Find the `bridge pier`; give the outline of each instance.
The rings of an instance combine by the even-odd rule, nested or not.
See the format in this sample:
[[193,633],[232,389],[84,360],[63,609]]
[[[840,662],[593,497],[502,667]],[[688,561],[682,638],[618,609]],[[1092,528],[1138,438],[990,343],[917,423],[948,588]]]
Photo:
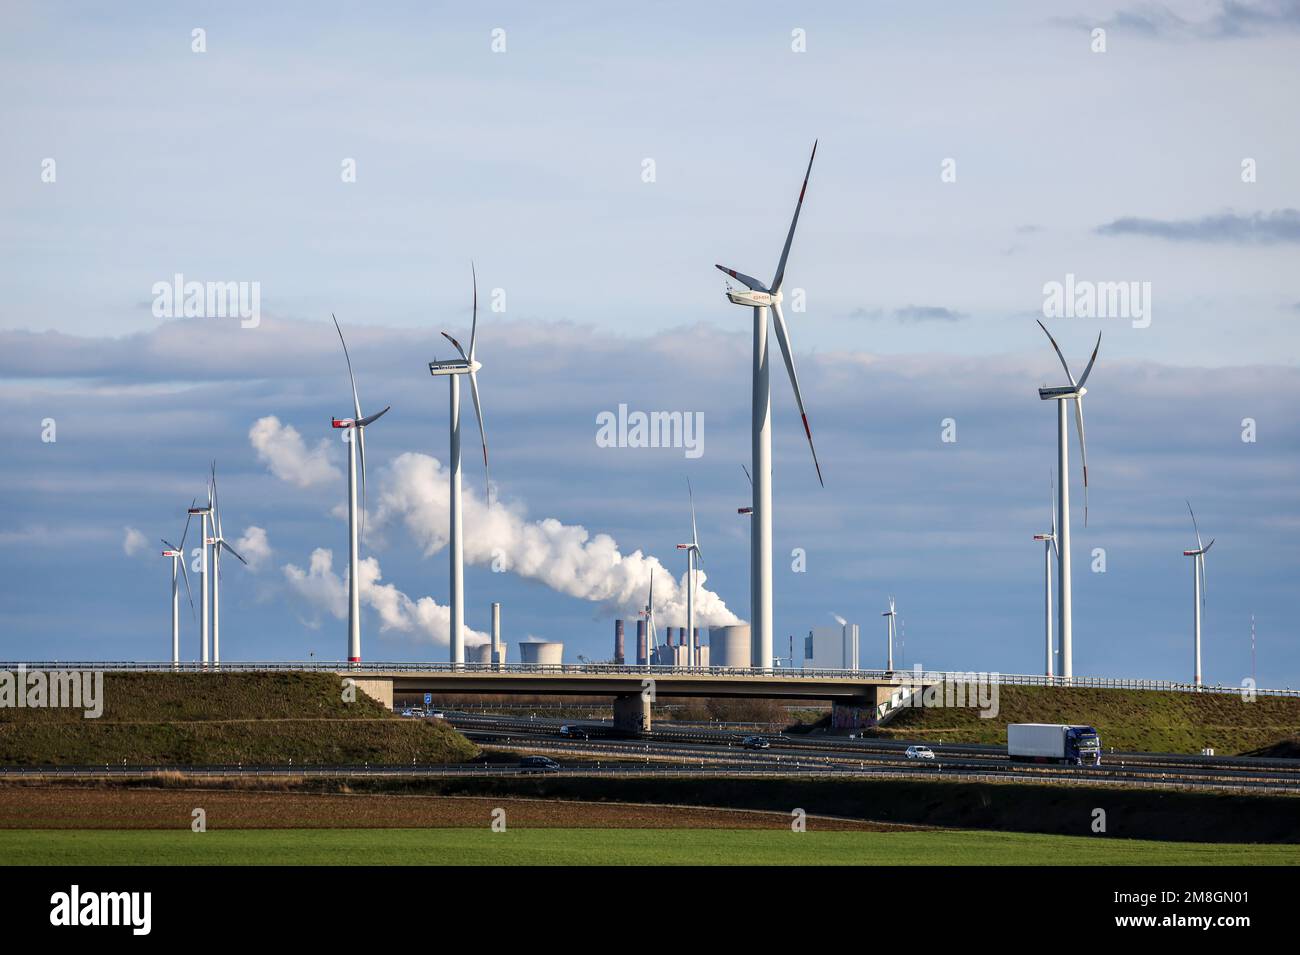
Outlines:
[[620,694],[614,698],[613,715],[614,727],[619,730],[636,733],[647,732],[651,729],[651,703],[639,692],[634,694]]

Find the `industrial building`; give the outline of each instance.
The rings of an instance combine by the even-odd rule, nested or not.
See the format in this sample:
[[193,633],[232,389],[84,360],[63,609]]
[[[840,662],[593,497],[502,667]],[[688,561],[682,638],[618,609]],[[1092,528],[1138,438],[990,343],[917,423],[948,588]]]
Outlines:
[[710,665],[717,667],[750,667],[752,659],[751,633],[749,624],[709,627],[709,641]]
[[518,644],[520,651],[520,662],[524,664],[541,665],[560,665],[563,661],[563,642],[533,641],[523,641]]
[[802,667],[806,669],[832,669],[859,670],[859,629],[857,624],[845,623],[841,626],[812,627],[805,639]]

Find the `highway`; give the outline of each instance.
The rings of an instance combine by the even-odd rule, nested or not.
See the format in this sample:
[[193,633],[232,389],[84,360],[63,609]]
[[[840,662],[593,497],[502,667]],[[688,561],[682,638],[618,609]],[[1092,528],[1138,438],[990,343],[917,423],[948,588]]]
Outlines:
[[[1104,753],[1101,767],[1080,767],[1010,762],[999,747],[833,737],[763,734],[772,744],[765,750],[743,749],[743,733],[699,728],[670,728],[661,723],[659,729],[640,739],[600,738],[597,734],[611,731],[608,724],[449,713],[449,721],[476,743],[553,755],[596,759],[635,760],[647,764],[716,769],[724,768],[785,774],[833,773],[931,778],[937,776],[1077,784],[1200,787],[1300,793],[1300,760],[1258,760],[1248,757],[1205,757],[1174,754]],[[585,740],[560,737],[559,728],[566,722],[591,728],[594,738]],[[929,745],[936,755],[935,761],[906,759],[903,751],[912,743]]]

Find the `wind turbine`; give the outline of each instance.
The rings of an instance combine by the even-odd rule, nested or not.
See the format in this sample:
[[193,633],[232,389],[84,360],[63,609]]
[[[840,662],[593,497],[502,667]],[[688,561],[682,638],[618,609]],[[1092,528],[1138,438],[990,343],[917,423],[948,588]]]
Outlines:
[[1183,556],[1193,557],[1194,595],[1193,621],[1194,625],[1194,684],[1199,689],[1202,684],[1201,651],[1201,636],[1202,614],[1205,597],[1205,556],[1214,543],[1213,537],[1209,544],[1203,544],[1192,508],[1188,500],[1189,513],[1192,519],[1197,540],[1197,548],[1193,550],[1183,550]]
[[1061,521],[1058,540],[1059,632],[1061,651],[1061,676],[1066,679],[1072,678],[1072,625],[1068,443],[1067,401],[1073,401],[1079,438],[1083,480],[1085,527],[1088,513],[1088,481],[1082,400],[1087,391],[1084,386],[1096,361],[1101,339],[1100,333],[1089,361],[1081,377],[1076,382],[1057,343],[1040,319],[1038,323],[1049,339],[1070,381],[1069,386],[1039,388],[1040,400],[1057,402],[1058,444],[1057,472],[1062,478],[1058,494],[1058,508]]
[[657,648],[657,633],[654,622],[653,593],[653,582],[654,572],[652,566],[651,570],[648,599],[644,609],[638,614],[647,620],[647,635],[646,668],[650,668],[654,650]]
[[715,267],[743,285],[745,289],[728,288],[726,295],[732,303],[753,308],[752,454],[753,510],[754,522],[751,539],[751,570],[752,666],[766,668],[772,666],[772,511],[771,488],[771,410],[767,312],[771,308],[777,338],[798,405],[820,483],[824,486],[798,381],[788,332],[780,305],[787,261],[816,151],[815,142],[774,279],[768,288],[752,277],[720,265]]
[[208,541],[209,522],[212,511],[212,486],[210,482],[207,487],[207,504],[199,507],[194,501],[188,509],[189,516],[201,516],[200,555],[200,586],[201,590],[200,611],[200,634],[201,650],[200,655],[201,663],[206,667],[209,657],[209,627],[210,623],[209,604]]
[[888,599],[889,601],[889,610],[880,614],[887,618],[887,663],[886,672],[893,672],[894,668],[893,655],[893,647],[895,628],[896,609],[894,598],[891,594]]
[[194,614],[194,605],[185,564],[185,542],[192,517],[187,513],[187,519],[179,547],[161,539],[165,549],[161,552],[161,556],[171,558],[172,563],[171,572],[172,579],[171,594],[172,639],[172,666],[179,665],[179,607],[178,566],[184,583],[192,614]]
[[222,524],[215,470],[215,463],[213,461],[211,483],[214,536],[205,540],[211,546],[213,563],[212,586],[212,662],[219,665],[219,591],[221,576],[220,571],[221,553],[223,549],[229,552],[247,566],[247,561],[222,537]]
[[702,563],[702,553],[699,548],[693,497],[689,479],[687,480],[692,522],[692,542],[677,545],[678,549],[686,550],[688,565],[686,588],[686,622],[688,657],[688,665],[693,666],[697,665],[698,651],[696,644],[693,603],[695,590],[696,564],[697,559]]
[[450,386],[450,519],[449,523],[451,632],[450,641],[450,661],[456,665],[464,664],[464,614],[461,479],[460,376],[468,374],[482,445],[486,481],[488,490],[486,500],[490,504],[490,482],[488,468],[488,453],[476,375],[482,366],[476,359],[477,291],[476,272],[472,263],[473,303],[471,335],[468,355],[454,337],[444,331],[443,335],[455,348],[462,358],[429,362],[430,375],[448,377]]
[[[368,417],[362,415],[354,376],[346,344],[336,317],[332,315],[345,355],[354,402],[354,418],[331,418],[332,428],[349,430],[348,445],[349,600],[348,663],[361,662],[359,590],[359,519],[363,523],[366,503],[364,433],[366,427],[387,413],[391,405]],[[359,512],[357,496],[358,460],[360,463],[361,507]]]
[[1050,680],[1054,673],[1054,650],[1052,634],[1052,592],[1051,583],[1052,573],[1051,569],[1053,552],[1057,550],[1056,516],[1055,503],[1053,496],[1054,489],[1049,481],[1049,500],[1052,511],[1051,532],[1044,534],[1035,534],[1033,540],[1044,542],[1044,570],[1045,674]]

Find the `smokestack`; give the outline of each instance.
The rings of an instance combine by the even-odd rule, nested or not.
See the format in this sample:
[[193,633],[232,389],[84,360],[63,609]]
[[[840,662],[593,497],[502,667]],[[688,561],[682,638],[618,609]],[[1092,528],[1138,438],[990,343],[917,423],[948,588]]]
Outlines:
[[500,614],[501,604],[494,601],[491,605],[491,644],[490,663],[497,664],[502,662],[500,654],[501,647],[500,638]]
[[623,665],[625,661],[624,658],[625,651],[624,636],[624,623],[623,619],[616,619],[614,633],[614,662],[618,665]]
[[637,647],[636,649],[638,665],[646,665],[647,661],[647,623],[645,619],[637,619],[636,635]]

